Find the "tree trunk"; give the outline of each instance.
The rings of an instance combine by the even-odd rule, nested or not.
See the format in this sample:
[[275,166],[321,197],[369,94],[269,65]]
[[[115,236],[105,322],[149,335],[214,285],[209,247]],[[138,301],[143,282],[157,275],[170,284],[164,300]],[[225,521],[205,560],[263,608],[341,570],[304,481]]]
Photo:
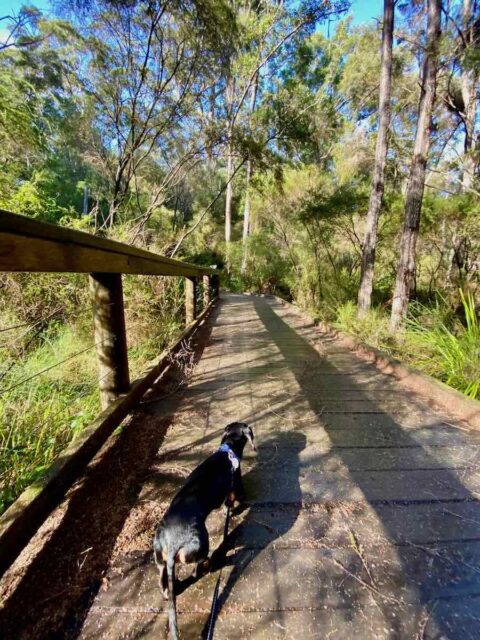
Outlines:
[[233,187],[232,181],[234,172],[233,124],[233,117],[234,81],[231,75],[229,75],[226,84],[226,93],[225,97],[227,109],[227,181],[225,207],[225,239],[226,245],[225,249],[226,259],[226,268],[228,275],[230,272],[230,250],[232,219],[232,209]]
[[234,170],[233,143],[230,131],[228,135],[227,152],[227,183],[226,192],[225,215],[225,240],[227,244],[227,248],[231,240],[231,230],[232,220],[231,216],[233,191],[232,182],[232,178]]
[[248,246],[247,242],[250,232],[250,189],[249,189],[252,170],[252,163],[250,157],[247,161],[246,172],[245,201],[243,219],[243,232],[242,241],[243,247],[241,271],[245,273],[247,267],[248,253]]
[[[477,86],[478,74],[475,69],[469,68],[463,68],[461,75],[461,89],[464,106],[464,112],[463,116],[465,136],[464,141],[464,155],[462,179],[462,185],[464,190],[468,190],[472,187],[477,167],[475,156],[475,127],[477,103]],[[463,5],[464,35],[465,47],[470,48],[475,45],[474,22],[474,18],[475,0],[464,0]]]
[[249,187],[252,174],[252,162],[250,158],[247,160],[246,173],[246,185],[245,200],[244,209],[243,232],[243,242],[245,243],[250,233],[250,194]]
[[[248,254],[248,249],[247,240],[250,234],[250,213],[251,209],[250,196],[250,182],[253,170],[251,157],[249,153],[249,157],[247,161],[246,172],[245,201],[244,207],[243,228],[243,235],[242,239],[243,243],[243,252],[241,269],[243,274],[246,269]],[[250,128],[251,126],[251,121],[255,106],[258,87],[258,73],[253,81],[250,108]]]
[[394,20],[394,0],[384,0],[384,15],[382,37],[380,84],[379,107],[379,125],[375,156],[375,163],[372,189],[366,221],[366,226],[363,247],[360,285],[358,295],[358,314],[362,315],[370,308],[373,282],[378,220],[383,200],[385,166],[388,147],[388,132],[390,121],[391,78],[392,74],[392,51]]
[[119,158],[119,163],[116,170],[112,196],[109,209],[106,226],[111,228],[115,225],[118,211],[121,203],[122,185],[125,168],[125,163],[123,159],[121,162]]
[[441,0],[428,0],[427,40],[422,75],[422,82],[414,149],[411,164],[404,211],[404,223],[400,246],[400,252],[395,289],[393,299],[390,327],[393,332],[397,329],[406,315],[410,293],[415,278],[416,258],[416,247],[419,230],[422,202],[425,183],[425,176],[430,137],[432,114],[435,98],[438,55],[441,21]]
[[[209,99],[209,113],[208,117],[209,121],[209,126],[214,127],[215,121],[215,112],[216,90],[216,85],[214,84],[210,90]],[[215,162],[213,152],[213,147],[211,143],[209,143],[207,149],[207,156],[208,166],[211,171],[213,171],[215,166]]]

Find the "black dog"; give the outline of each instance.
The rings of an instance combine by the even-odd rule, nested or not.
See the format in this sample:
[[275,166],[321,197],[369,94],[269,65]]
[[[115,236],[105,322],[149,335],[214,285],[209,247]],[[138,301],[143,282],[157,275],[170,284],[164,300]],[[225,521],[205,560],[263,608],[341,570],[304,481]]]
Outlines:
[[169,623],[171,638],[178,640],[178,633],[175,600],[175,562],[188,563],[196,563],[195,576],[208,563],[209,541],[205,520],[210,513],[224,504],[232,507],[235,500],[241,500],[243,496],[240,463],[245,445],[249,441],[255,451],[253,431],[247,424],[236,422],[226,425],[220,448],[197,467],[189,476],[184,485],[176,495],[156,531],[153,544],[155,560],[160,572],[160,584],[165,598],[169,600]]

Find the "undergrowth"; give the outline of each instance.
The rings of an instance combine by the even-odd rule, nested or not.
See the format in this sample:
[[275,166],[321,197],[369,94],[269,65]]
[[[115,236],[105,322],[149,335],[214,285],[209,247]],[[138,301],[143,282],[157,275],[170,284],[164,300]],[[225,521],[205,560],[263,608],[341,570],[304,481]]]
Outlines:
[[357,318],[356,307],[351,300],[338,308],[334,325],[341,330],[354,334],[366,343],[383,350],[434,377],[474,399],[480,399],[480,323],[476,313],[473,294],[460,292],[461,304],[461,312],[456,314],[443,298],[439,297],[434,305],[430,306],[412,302],[404,331],[397,333],[394,337],[389,330],[389,314],[378,308],[374,308],[362,318]]
[[13,360],[6,352],[12,349],[12,345],[6,344],[7,331],[2,336],[1,350],[3,354],[0,390],[0,512],[10,505],[25,487],[42,476],[58,454],[93,418],[99,410],[93,343],[93,336],[87,336],[80,320],[76,323],[49,327],[42,336],[38,336],[36,346]]
[[438,306],[432,310],[422,305],[415,307],[407,322],[406,337],[409,352],[416,366],[462,392],[469,397],[476,399],[480,398],[480,323],[476,314],[473,296],[471,293],[465,294],[460,291],[464,321],[454,318],[442,318]]
[[[6,509],[26,487],[43,476],[58,455],[100,412],[93,326],[86,278],[79,278],[75,275],[62,277],[61,287],[57,276],[43,274],[38,278],[24,274],[2,278],[2,305],[0,315],[0,513]],[[184,303],[182,279],[132,276],[124,278],[124,290],[130,373],[132,381],[139,376],[152,360],[156,360],[162,350],[172,342],[182,328]]]

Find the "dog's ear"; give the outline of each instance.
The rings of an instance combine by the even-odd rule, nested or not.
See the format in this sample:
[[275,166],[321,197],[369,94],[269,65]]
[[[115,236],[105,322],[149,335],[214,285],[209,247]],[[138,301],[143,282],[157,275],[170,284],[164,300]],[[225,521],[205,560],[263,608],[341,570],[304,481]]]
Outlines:
[[222,438],[222,443],[228,438],[237,433],[240,435],[242,432],[242,426],[244,426],[239,423],[236,422],[230,423],[225,426]]
[[242,430],[245,436],[252,447],[254,451],[257,451],[256,444],[255,446],[254,440],[254,436],[253,431],[250,426],[246,425],[245,425]]

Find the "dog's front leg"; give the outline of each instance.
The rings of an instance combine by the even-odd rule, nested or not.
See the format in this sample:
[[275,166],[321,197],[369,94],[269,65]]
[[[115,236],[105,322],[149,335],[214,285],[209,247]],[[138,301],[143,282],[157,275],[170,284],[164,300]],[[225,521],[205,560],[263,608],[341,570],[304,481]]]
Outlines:
[[243,482],[240,469],[236,469],[233,480],[233,488],[234,498],[241,504],[245,498],[245,494]]
[[236,500],[239,503],[243,502],[244,498],[244,489],[240,471],[238,468],[234,473],[232,480],[232,485],[231,489],[228,493],[224,503],[224,511],[226,512],[229,507],[233,509]]

